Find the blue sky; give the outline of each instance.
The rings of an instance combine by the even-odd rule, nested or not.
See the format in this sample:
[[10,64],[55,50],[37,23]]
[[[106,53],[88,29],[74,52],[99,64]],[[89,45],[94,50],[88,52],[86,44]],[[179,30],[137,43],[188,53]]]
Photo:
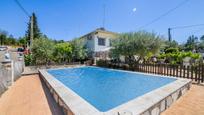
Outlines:
[[[19,0],[21,3],[29,13],[35,12],[38,18],[38,22],[42,33],[46,34],[49,38],[58,39],[69,40],[80,36],[85,34],[97,28],[102,26],[103,14],[103,7],[106,3],[106,15],[105,28],[111,31],[117,32],[121,32],[138,31],[138,28],[156,18],[170,9],[174,7],[180,3],[185,0]],[[158,21],[142,29],[152,32],[152,31],[164,36],[167,37],[167,31],[168,27],[199,24],[204,22],[204,13],[203,15],[204,7],[204,0],[190,0],[180,7]],[[19,37],[24,35],[27,28],[28,19],[25,15],[16,4],[13,0],[0,0],[0,28],[7,31],[16,37]],[[185,41],[189,35],[194,34],[198,36],[204,34],[204,26],[185,29],[178,29],[172,31],[172,35],[173,39],[181,43]],[[137,8],[135,12],[133,12],[133,8]]]

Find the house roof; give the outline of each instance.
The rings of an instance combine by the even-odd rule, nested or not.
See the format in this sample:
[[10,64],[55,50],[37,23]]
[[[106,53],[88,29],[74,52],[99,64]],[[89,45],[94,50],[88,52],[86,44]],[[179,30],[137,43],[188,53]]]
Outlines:
[[89,33],[84,35],[81,37],[79,38],[82,38],[91,34],[97,34],[95,33],[100,32],[112,34],[116,34],[117,35],[119,33],[108,31],[104,28],[97,28],[97,29]]

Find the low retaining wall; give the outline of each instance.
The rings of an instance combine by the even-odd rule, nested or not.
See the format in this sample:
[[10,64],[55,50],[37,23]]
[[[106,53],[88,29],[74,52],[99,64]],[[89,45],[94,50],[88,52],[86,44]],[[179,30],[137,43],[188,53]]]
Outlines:
[[27,66],[24,68],[24,72],[22,73],[23,75],[38,74],[39,72],[37,71],[41,69],[45,69],[60,68],[73,67],[77,66],[81,66],[83,64],[77,63],[70,63],[72,64],[62,65],[55,65],[41,66]]
[[11,68],[7,68],[3,65],[0,63],[0,95],[4,93],[3,92],[7,90],[7,89],[11,84],[11,80],[12,82],[11,77]]
[[13,62],[13,78],[12,75],[12,63],[10,62],[1,62],[0,65],[0,95],[7,90],[9,86],[11,86],[13,81],[17,80],[21,75],[22,71],[23,73],[24,63],[21,61],[16,61],[18,62]]
[[186,84],[186,85],[176,91],[165,98],[161,101],[156,104],[148,109],[148,110],[142,113],[141,115],[159,115],[167,109],[176,101],[182,96],[190,89],[191,85],[192,84]]
[[[48,76],[43,75],[47,73],[43,73],[39,70],[40,71],[39,74],[40,78],[41,78],[48,88],[53,97],[57,104],[58,102],[59,106],[63,108],[63,111],[65,115],[75,115],[73,113],[68,106],[68,104],[67,106],[63,99],[59,96],[56,90],[58,89],[54,89],[49,82],[48,79],[52,79],[53,78],[48,75]],[[46,77],[50,77],[48,78],[46,80]],[[66,89],[63,91],[66,92]],[[62,91],[64,90],[62,89],[61,89]]]

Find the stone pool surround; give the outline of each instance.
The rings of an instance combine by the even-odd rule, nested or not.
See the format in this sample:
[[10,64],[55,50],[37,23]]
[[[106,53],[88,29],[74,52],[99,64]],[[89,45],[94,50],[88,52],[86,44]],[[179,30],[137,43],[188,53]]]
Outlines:
[[[90,104],[73,91],[67,87],[55,78],[45,70],[39,70],[40,77],[41,77],[46,84],[53,96],[56,102],[62,107],[63,107],[64,111],[67,115],[158,115],[165,110],[170,107],[173,102],[174,102],[187,92],[190,89],[192,81],[187,79],[177,78],[176,77],[177,80],[164,86],[154,90],[127,102],[112,109],[106,112],[102,112],[98,111],[95,107]],[[157,77],[161,75],[159,75],[149,74],[137,72],[132,72],[134,73],[150,75]],[[122,70],[113,70],[116,71],[124,71]],[[167,76],[160,76],[162,77],[166,77],[170,78]]]

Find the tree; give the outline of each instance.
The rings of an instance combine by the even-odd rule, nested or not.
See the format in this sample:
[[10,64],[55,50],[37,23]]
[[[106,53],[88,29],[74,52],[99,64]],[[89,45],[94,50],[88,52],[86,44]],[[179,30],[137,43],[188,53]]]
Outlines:
[[11,35],[7,37],[5,41],[5,44],[8,45],[17,45],[17,40]]
[[204,36],[203,34],[200,38],[201,41],[204,41]]
[[31,36],[30,38],[31,34],[30,36],[31,32],[31,24],[32,20],[31,22],[33,16],[33,39],[37,39],[41,37],[42,37],[42,33],[41,33],[39,28],[38,25],[37,18],[35,14],[36,13],[32,13],[32,17],[31,15],[28,25],[28,30],[26,32],[26,39],[29,44],[30,44],[30,40]]
[[187,40],[186,44],[185,45],[185,49],[186,51],[190,51],[197,50],[198,46],[198,37],[197,37],[193,35],[189,36],[189,38]]
[[0,30],[0,44],[3,45],[17,45],[17,39],[12,36],[14,35],[8,35],[8,32],[3,30]]
[[53,41],[55,44],[60,43],[65,43],[65,41],[63,40],[53,40]]
[[32,49],[32,53],[33,59],[36,65],[37,64],[50,64],[48,63],[52,60],[52,56],[54,49],[54,43],[50,40],[46,38],[38,38],[40,39],[35,39],[33,42],[33,44],[31,48]]
[[60,62],[60,63],[65,62],[70,62],[70,61],[72,57],[72,47],[70,43],[65,43],[67,42],[63,43],[59,43],[55,45],[54,52],[53,56],[55,56],[55,59],[53,60]]
[[24,37],[20,37],[18,40],[18,45],[25,47],[26,45],[26,38]]
[[80,39],[78,38],[72,41],[71,42],[73,48],[73,52],[72,55],[73,61],[81,61],[85,60],[88,56],[88,51],[85,47],[85,43],[83,39]]
[[174,39],[173,41],[165,41],[166,47],[166,49],[171,47],[176,48],[180,47],[179,46],[178,41],[177,43]]
[[8,33],[6,31],[0,30],[0,41],[1,45],[5,44],[5,43],[7,36]]
[[0,34],[1,45],[5,44],[6,36],[5,34]]
[[204,51],[204,35],[200,37],[200,41],[198,45],[198,49],[201,53],[202,52]]
[[[113,55],[119,58],[119,56],[125,56],[127,60],[127,63],[131,64],[135,63],[139,63],[140,60],[144,60],[150,57],[158,52],[163,42],[162,38],[161,37],[156,35],[155,33],[151,33],[143,31],[138,31],[140,32],[127,33],[121,34],[119,38],[114,40],[113,43],[113,47],[114,47],[111,51],[111,55]],[[140,58],[136,60],[135,60],[135,55],[136,55]]]

